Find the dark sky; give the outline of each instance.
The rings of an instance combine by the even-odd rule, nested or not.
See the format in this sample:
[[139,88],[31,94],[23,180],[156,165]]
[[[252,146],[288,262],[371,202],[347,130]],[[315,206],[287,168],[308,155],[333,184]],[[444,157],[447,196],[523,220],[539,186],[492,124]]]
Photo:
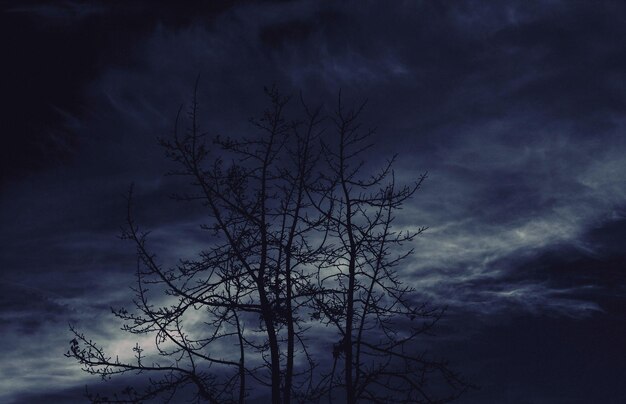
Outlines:
[[133,247],[117,238],[125,216],[124,193],[135,182],[141,222],[151,228],[165,258],[187,255],[202,242],[195,236],[198,211],[182,211],[167,197],[174,181],[163,175],[169,168],[155,139],[170,133],[179,104],[189,101],[198,74],[202,125],[214,133],[238,135],[251,129],[246,120],[262,111],[264,86],[275,84],[287,92],[301,92],[315,102],[333,103],[340,88],[349,100],[368,99],[367,123],[377,126],[378,147],[370,154],[372,164],[398,151],[397,177],[409,182],[427,169],[430,178],[399,219],[400,226],[429,226],[404,273],[426,299],[450,308],[433,347],[481,389],[464,396],[459,403],[625,403],[626,391],[626,3],[618,1],[493,1],[213,2],[23,1],[2,3],[0,18],[1,65],[0,254],[0,403],[80,402],[85,384],[98,385],[98,379],[82,373],[75,362],[63,357],[70,336],[67,325],[70,321],[117,353],[136,341],[119,331],[108,310],[129,300],[135,261]]

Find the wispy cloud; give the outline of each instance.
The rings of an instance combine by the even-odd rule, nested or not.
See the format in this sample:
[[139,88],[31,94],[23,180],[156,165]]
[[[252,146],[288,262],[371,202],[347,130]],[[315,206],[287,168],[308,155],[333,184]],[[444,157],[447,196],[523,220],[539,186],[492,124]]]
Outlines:
[[[262,87],[275,82],[288,91],[301,91],[310,102],[324,101],[332,107],[340,88],[348,99],[370,98],[365,123],[378,125],[377,148],[369,157],[372,166],[393,152],[400,152],[396,173],[398,180],[410,181],[428,169],[430,179],[397,218],[399,228],[430,227],[416,242],[416,253],[402,270],[426,299],[478,315],[498,317],[504,312],[550,313],[581,318],[606,309],[600,296],[607,291],[606,276],[619,249],[593,233],[624,220],[626,151],[623,114],[626,110],[623,51],[626,35],[619,4],[562,6],[561,2],[461,2],[445,7],[433,2],[327,4],[308,2],[244,4],[211,15],[211,19],[191,18],[182,25],[152,24],[135,36],[127,62],[105,65],[82,86],[81,116],[67,115],[81,150],[70,163],[18,182],[2,196],[3,293],[2,308],[5,362],[2,367],[4,399],[35,384],[44,389],[71,387],[89,380],[62,354],[67,347],[67,319],[80,323],[95,339],[104,338],[115,353],[127,352],[135,340],[119,332],[107,312],[109,306],[128,302],[135,263],[131,246],[116,239],[125,217],[124,192],[136,181],[136,206],[140,225],[153,231],[153,245],[165,262],[192,255],[204,242],[195,225],[202,220],[202,209],[175,205],[166,195],[181,183],[162,175],[169,169],[155,140],[171,133],[179,103],[189,101],[195,77],[200,73],[201,126],[210,132],[238,136],[251,130],[246,120],[263,106]],[[84,18],[105,11],[68,2],[55,6],[26,6],[10,10],[52,19]],[[620,226],[614,238],[624,236]]]

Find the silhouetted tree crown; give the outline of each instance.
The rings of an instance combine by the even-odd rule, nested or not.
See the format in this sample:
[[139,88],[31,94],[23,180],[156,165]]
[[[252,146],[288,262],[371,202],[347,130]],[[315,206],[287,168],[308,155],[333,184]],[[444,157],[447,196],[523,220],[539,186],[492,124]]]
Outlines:
[[[403,282],[404,261],[412,252],[412,242],[425,228],[396,229],[393,221],[405,202],[419,189],[426,175],[407,185],[396,185],[392,157],[379,171],[371,172],[367,159],[373,132],[362,128],[360,118],[365,105],[347,109],[339,95],[335,109],[326,114],[322,107],[311,109],[301,98],[295,102],[273,88],[265,90],[270,104],[260,118],[251,120],[252,136],[235,137],[209,136],[199,128],[197,97],[195,93],[186,118],[176,115],[174,134],[160,141],[168,157],[177,167],[168,174],[184,178],[189,191],[172,196],[180,202],[202,204],[206,213],[199,225],[207,232],[206,243],[193,259],[185,258],[169,268],[163,264],[150,246],[148,235],[134,220],[132,190],[128,194],[127,223],[122,237],[134,243],[138,257],[133,309],[115,309],[112,313],[124,322],[123,330],[134,335],[153,335],[155,354],[147,354],[138,343],[132,349],[135,359],[127,362],[111,356],[72,325],[73,338],[66,356],[76,359],[85,371],[105,378],[126,373],[150,375],[142,388],[129,387],[111,397],[100,394],[87,394],[91,402],[139,402],[160,397],[167,399],[189,398],[196,402],[242,403],[267,391],[273,404],[299,402],[443,403],[454,400],[470,387],[442,361],[434,361],[419,346],[419,337],[429,331],[441,317],[443,310],[418,301],[415,289]],[[300,110],[298,119],[288,118],[287,111]]]

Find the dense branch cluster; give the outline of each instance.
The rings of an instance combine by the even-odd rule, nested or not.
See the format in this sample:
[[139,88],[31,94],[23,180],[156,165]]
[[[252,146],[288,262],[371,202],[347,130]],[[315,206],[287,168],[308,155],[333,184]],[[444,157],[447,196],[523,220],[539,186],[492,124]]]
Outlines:
[[151,377],[144,389],[128,388],[113,397],[90,395],[92,402],[139,402],[157,397],[172,399],[182,394],[197,402],[242,403],[266,387],[273,404],[317,401],[434,403],[452,401],[469,387],[442,361],[433,361],[417,346],[417,337],[428,332],[442,315],[442,310],[417,302],[414,288],[402,282],[400,266],[412,252],[410,244],[424,228],[397,230],[393,226],[396,213],[419,188],[426,175],[407,187],[396,185],[392,158],[376,175],[365,175],[372,132],[362,129],[359,120],[364,106],[346,110],[341,101],[329,116],[301,102],[302,119],[290,120],[286,117],[290,99],[269,88],[270,105],[259,120],[251,120],[256,133],[253,137],[211,138],[198,129],[198,107],[195,94],[189,113],[187,130],[180,132],[180,110],[173,137],[160,141],[177,168],[169,174],[188,178],[190,192],[173,196],[180,201],[203,204],[206,214],[201,227],[207,231],[207,243],[194,259],[186,259],[166,268],[149,246],[147,234],[133,220],[132,191],[129,195],[127,223],[123,236],[134,243],[138,256],[134,308],[113,310],[124,323],[125,332],[153,336],[158,357],[144,356],[144,347],[134,346],[134,361],[126,362],[108,356],[102,348],[72,327],[74,335],[67,355],[81,363],[85,371],[107,378],[120,373],[145,373]]

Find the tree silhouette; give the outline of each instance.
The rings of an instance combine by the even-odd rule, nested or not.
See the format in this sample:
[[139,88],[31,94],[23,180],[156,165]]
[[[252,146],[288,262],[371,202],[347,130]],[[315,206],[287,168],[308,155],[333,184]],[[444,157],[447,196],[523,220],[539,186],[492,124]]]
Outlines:
[[[133,310],[117,309],[112,313],[124,322],[123,330],[137,335],[153,335],[158,356],[146,356],[138,343],[133,349],[135,360],[127,362],[108,356],[102,347],[71,326],[74,335],[66,356],[76,359],[85,371],[105,378],[129,372],[150,374],[149,385],[142,389],[128,388],[112,397],[89,394],[91,402],[139,402],[160,396],[170,399],[192,391],[195,402],[239,403],[264,386],[270,391],[272,404],[338,399],[338,387],[345,390],[345,402],[445,402],[454,399],[469,387],[442,362],[429,360],[414,348],[417,337],[431,329],[443,312],[415,302],[414,289],[403,284],[396,269],[411,252],[401,249],[425,229],[398,231],[393,229],[394,213],[419,189],[425,174],[412,186],[396,187],[391,160],[378,175],[362,178],[371,132],[362,133],[358,119],[363,107],[347,111],[340,103],[329,121],[318,108],[311,110],[301,101],[302,119],[290,120],[285,117],[289,100],[274,88],[265,90],[271,103],[260,119],[251,120],[257,135],[239,138],[211,137],[198,128],[198,104],[195,92],[188,115],[188,127],[181,133],[180,109],[172,137],[160,140],[168,157],[178,168],[168,174],[188,178],[190,192],[173,195],[180,202],[201,203],[207,213],[207,222],[199,224],[207,233],[208,246],[193,259],[182,259],[175,265],[167,268],[150,248],[147,232],[141,231],[133,216],[132,188],[128,197],[127,225],[122,236],[135,244],[138,260]],[[432,376],[439,376],[448,389],[444,397],[428,392]],[[334,329],[338,336],[333,345],[319,335]],[[325,131],[330,121],[334,131]]]

